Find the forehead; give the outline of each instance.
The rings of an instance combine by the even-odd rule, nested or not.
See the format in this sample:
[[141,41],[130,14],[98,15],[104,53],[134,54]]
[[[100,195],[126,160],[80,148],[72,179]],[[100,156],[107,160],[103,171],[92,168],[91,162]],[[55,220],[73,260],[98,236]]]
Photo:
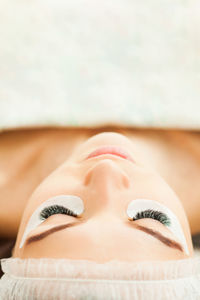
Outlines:
[[23,252],[23,257],[25,258],[33,255],[39,257],[62,257],[76,259],[91,259],[95,260],[108,259],[119,259],[133,261],[150,259],[168,259],[169,257],[173,257],[173,259],[179,258],[185,256],[181,252],[167,247],[153,237],[126,224],[124,222],[120,222],[116,220],[107,220],[107,221],[94,218],[94,219],[79,225],[59,231],[38,242],[30,244]]

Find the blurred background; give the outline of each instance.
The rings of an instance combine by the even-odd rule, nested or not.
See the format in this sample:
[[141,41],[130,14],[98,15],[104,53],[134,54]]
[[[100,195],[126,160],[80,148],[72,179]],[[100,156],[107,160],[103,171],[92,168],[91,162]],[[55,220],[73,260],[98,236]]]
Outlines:
[[83,127],[119,124],[126,126],[200,129],[200,20],[200,0],[143,0],[139,1],[127,0],[55,0],[0,0],[0,129],[33,126],[79,126]]

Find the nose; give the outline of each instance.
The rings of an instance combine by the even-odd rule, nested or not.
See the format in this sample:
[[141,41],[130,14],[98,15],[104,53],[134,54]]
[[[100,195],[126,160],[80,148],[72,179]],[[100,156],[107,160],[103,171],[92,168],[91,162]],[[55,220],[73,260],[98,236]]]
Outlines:
[[129,187],[130,183],[129,177],[126,174],[118,164],[110,159],[105,159],[101,160],[92,167],[86,174],[84,180],[84,184],[92,186],[101,190],[107,187],[108,188],[112,188],[112,187],[116,189],[127,188]]

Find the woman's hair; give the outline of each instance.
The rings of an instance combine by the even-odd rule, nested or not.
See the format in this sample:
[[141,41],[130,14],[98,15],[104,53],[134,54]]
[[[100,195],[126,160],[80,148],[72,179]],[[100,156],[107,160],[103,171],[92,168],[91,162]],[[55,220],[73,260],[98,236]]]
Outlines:
[[83,260],[55,259],[26,259],[10,258],[2,260],[2,268],[5,273],[0,282],[0,299],[31,300],[51,300],[74,299],[78,300],[83,299],[100,299],[115,300],[119,299],[128,300],[132,299],[137,300],[174,299],[178,300],[187,299],[200,299],[200,258],[188,259],[172,261],[135,262],[110,261],[104,264],[100,264],[93,261]]

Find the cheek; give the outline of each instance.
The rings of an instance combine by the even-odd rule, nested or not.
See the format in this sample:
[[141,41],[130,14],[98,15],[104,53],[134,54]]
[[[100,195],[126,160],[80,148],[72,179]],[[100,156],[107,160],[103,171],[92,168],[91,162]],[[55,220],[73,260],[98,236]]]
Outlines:
[[[171,206],[176,207],[179,202],[178,198],[174,192],[166,182],[157,174],[149,172],[147,172],[143,170],[138,170],[138,172],[130,175],[131,187],[133,199],[139,198],[143,198],[150,199],[157,201],[166,205],[167,207],[170,203]],[[179,205],[178,208],[180,207]]]

